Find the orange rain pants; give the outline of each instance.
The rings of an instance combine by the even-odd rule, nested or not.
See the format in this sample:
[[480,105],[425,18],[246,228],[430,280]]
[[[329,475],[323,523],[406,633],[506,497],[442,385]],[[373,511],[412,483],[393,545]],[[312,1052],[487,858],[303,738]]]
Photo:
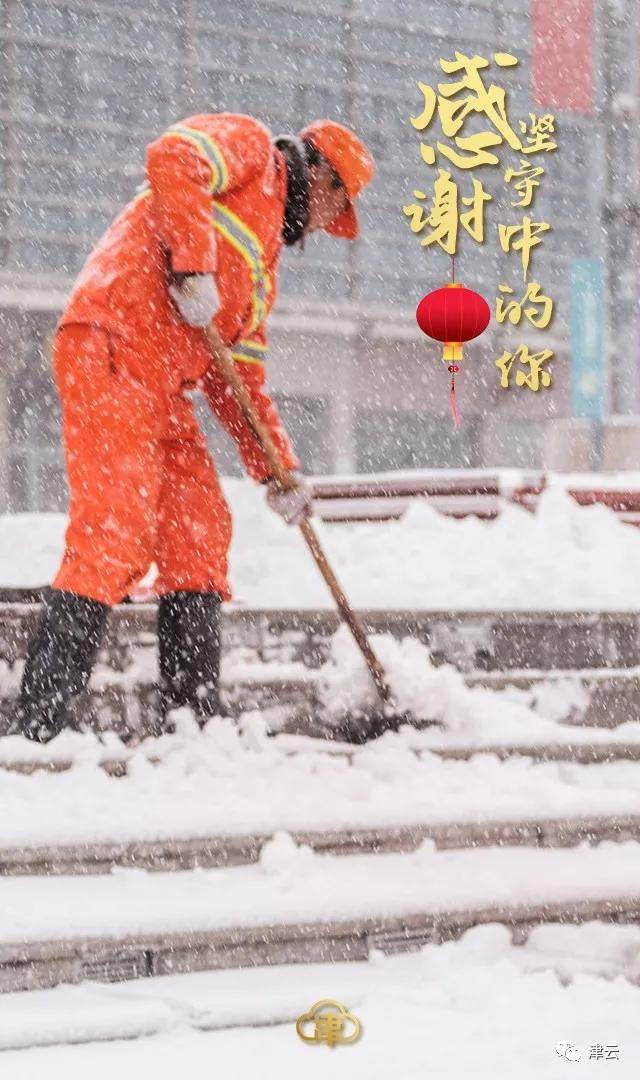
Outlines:
[[70,324],[58,330],[54,350],[54,365],[62,406],[63,434],[71,501],[65,553],[53,586],[112,605],[122,600],[155,560],[160,574],[155,587],[160,594],[176,590],[215,591],[228,600],[227,553],[231,536],[231,516],[189,399],[180,392],[169,395],[159,386],[153,390],[135,380],[120,362],[117,338],[101,328]]

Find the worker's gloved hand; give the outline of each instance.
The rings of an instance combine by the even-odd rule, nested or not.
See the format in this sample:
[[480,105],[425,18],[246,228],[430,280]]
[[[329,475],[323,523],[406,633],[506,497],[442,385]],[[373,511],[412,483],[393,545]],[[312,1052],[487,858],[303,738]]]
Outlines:
[[173,283],[169,285],[169,292],[180,313],[183,320],[189,325],[195,327],[204,327],[208,325],[219,310],[220,304],[218,292],[213,275],[209,273],[197,274],[174,275]]
[[296,471],[292,475],[296,482],[295,486],[287,490],[282,490],[274,479],[268,481],[266,501],[270,508],[281,517],[287,524],[295,525],[311,514],[313,496],[312,487],[308,479]]

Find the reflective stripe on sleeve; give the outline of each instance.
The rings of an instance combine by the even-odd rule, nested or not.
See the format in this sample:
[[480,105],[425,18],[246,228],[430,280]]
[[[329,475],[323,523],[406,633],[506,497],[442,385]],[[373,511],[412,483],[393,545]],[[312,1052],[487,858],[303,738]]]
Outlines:
[[196,147],[212,169],[211,191],[214,193],[223,191],[228,182],[228,170],[223,154],[213,139],[202,131],[178,124],[171,127],[164,133],[164,137],[182,139],[189,142]]
[[266,359],[267,345],[247,339],[238,342],[234,345],[231,351],[234,360],[249,363],[260,364],[264,364]]

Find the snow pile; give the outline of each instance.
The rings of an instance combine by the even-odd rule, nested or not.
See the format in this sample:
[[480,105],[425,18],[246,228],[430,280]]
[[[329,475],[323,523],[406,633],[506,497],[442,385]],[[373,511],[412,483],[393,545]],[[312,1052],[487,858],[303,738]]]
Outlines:
[[[559,486],[548,488],[539,501],[535,515],[508,502],[498,519],[489,523],[473,517],[457,520],[443,516],[419,499],[412,502],[404,518],[398,522],[320,526],[322,538],[352,602],[358,607],[422,609],[637,609],[640,605],[640,530],[621,524],[613,512],[603,506],[581,507]],[[231,562],[236,598],[244,603],[260,606],[329,606],[327,591],[296,532],[265,511],[261,502],[237,484],[232,494],[236,539]],[[260,535],[261,558],[245,538]]]
[[622,975],[630,981],[640,985],[640,927],[633,925],[617,926],[601,922],[594,922],[571,926],[562,926],[557,924],[543,925],[533,928],[519,959],[523,968],[529,971],[554,970],[560,979],[567,985],[574,979],[577,973],[588,973],[610,979]]
[[308,845],[298,845],[289,833],[279,830],[263,847],[260,855],[259,864],[260,868],[265,875],[276,880],[278,887],[284,890],[290,889],[295,885],[296,881],[302,879],[307,873],[312,872],[316,855]]
[[611,980],[621,976],[636,984],[640,979],[640,928],[635,925],[622,925],[593,921],[575,925],[555,923],[537,925],[530,930],[525,943],[519,947],[513,947],[511,929],[501,924],[480,925],[466,932],[458,941],[428,946],[422,952],[424,966],[435,979],[440,972],[444,974],[458,962],[468,968],[481,968],[492,963],[506,964],[525,973],[553,972],[565,987],[586,974]]
[[[399,522],[318,525],[329,554],[353,603],[364,608],[465,609],[637,610],[640,606],[640,530],[621,524],[613,512],[602,506],[580,507],[567,493],[560,477],[541,495],[535,515],[507,502],[497,520],[488,523],[472,517],[457,521],[437,513],[426,500],[413,500],[404,518]],[[297,530],[288,527],[265,507],[263,490],[248,481],[225,480],[225,489],[233,510],[235,526],[231,558],[232,583],[236,602],[259,607],[330,607],[331,600]],[[0,587],[37,587],[51,580],[62,548],[64,516],[22,514],[0,518]]]
[[[393,693],[393,704],[399,712],[408,711],[417,717],[442,723],[448,728],[456,729],[464,726],[465,719],[458,706],[469,694],[459,673],[450,665],[435,667],[431,662],[429,649],[416,639],[410,638],[399,641],[389,634],[371,636],[371,643],[383,665]],[[361,709],[374,709],[381,706],[376,690],[362,657],[347,627],[343,625],[332,638],[330,656],[319,672],[316,687],[324,715],[329,718],[356,712]]]
[[[543,718],[539,706],[535,711],[527,705],[533,694],[503,693],[480,687],[469,688],[460,672],[451,665],[433,666],[427,646],[414,638],[399,640],[388,634],[371,636],[371,642],[386,671],[393,697],[392,711],[407,712],[417,719],[436,722],[447,732],[471,739],[494,739],[498,732],[516,742],[533,735],[540,740],[551,739],[562,733],[555,720]],[[380,701],[362,658],[347,628],[343,625],[332,638],[330,658],[319,671],[316,687],[323,719],[330,726],[349,714],[380,708]],[[551,703],[559,710],[561,702],[554,698]],[[566,693],[559,696],[564,703]]]
[[[559,721],[574,717],[579,718],[586,714],[590,701],[591,694],[582,678],[576,674],[569,675],[538,681],[528,689],[520,689],[513,687],[507,687],[501,692],[505,698],[531,708],[548,720]],[[640,669],[627,669],[627,676],[636,678],[640,676]],[[592,668],[589,674],[593,676],[600,673]]]

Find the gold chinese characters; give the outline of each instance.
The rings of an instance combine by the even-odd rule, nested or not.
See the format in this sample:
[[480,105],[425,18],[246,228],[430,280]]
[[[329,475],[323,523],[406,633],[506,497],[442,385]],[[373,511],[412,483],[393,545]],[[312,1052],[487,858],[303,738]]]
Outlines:
[[[526,120],[511,121],[505,88],[487,79],[490,61],[480,55],[470,56],[456,50],[454,60],[440,59],[440,68],[450,78],[433,86],[418,82],[423,107],[409,122],[421,136],[420,153],[423,164],[437,170],[431,193],[419,186],[413,190],[413,201],[402,207],[412,233],[419,235],[422,248],[437,246],[454,258],[461,230],[481,245],[487,237],[486,220],[493,198],[479,177],[469,175],[470,185],[464,182],[464,171],[500,168],[502,183],[512,190],[511,209],[523,212],[518,220],[496,223],[496,233],[500,251],[511,260],[518,258],[524,285],[518,286],[500,281],[495,306],[496,323],[519,327],[523,319],[536,329],[547,329],[554,314],[554,300],[544,293],[541,282],[530,280],[536,251],[552,228],[548,221],[536,219],[535,205],[546,170],[537,158],[557,149],[555,116],[530,112]],[[500,387],[525,387],[535,392],[551,385],[552,377],[546,366],[554,353],[547,348],[532,354],[522,342],[512,351],[506,350],[494,363],[501,373]],[[497,68],[508,69],[518,66],[518,57],[506,52],[495,52],[492,60]],[[463,171],[462,179],[455,180],[450,166]],[[501,162],[501,152],[514,155],[511,162]],[[441,137],[431,131],[438,124]]]

